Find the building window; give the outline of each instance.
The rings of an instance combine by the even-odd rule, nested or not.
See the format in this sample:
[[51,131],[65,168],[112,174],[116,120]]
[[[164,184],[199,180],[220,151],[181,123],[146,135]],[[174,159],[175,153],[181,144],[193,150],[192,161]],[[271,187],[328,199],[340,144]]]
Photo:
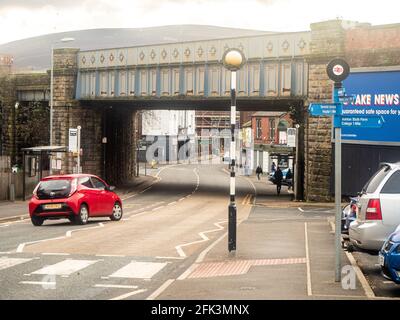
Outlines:
[[276,131],[275,124],[275,119],[270,119],[269,122],[269,126],[270,130],[269,139],[272,141],[276,140],[275,139],[275,129]]
[[262,124],[261,119],[257,118],[256,121],[256,137],[257,139],[261,139],[262,137]]

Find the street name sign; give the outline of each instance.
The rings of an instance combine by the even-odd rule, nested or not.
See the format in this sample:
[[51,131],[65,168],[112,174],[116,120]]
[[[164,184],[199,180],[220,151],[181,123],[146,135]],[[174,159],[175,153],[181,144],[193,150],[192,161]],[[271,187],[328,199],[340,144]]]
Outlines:
[[337,106],[338,108],[338,103],[327,103],[323,104],[319,103],[311,103],[309,107],[309,111],[312,116],[331,116],[336,114]]

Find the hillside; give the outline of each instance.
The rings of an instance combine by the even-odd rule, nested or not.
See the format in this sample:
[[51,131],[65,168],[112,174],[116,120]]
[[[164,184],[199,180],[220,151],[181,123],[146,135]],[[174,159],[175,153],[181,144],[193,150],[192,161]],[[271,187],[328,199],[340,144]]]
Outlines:
[[57,44],[60,46],[76,47],[85,50],[131,46],[158,44],[191,41],[198,41],[208,39],[218,39],[237,36],[247,36],[265,34],[271,32],[253,30],[229,28],[212,26],[198,25],[177,25],[171,26],[132,29],[124,28],[98,29],[81,30],[51,34],[15,41],[0,45],[0,53],[5,54],[10,54],[14,56],[14,63],[13,68],[15,71],[28,70],[45,70],[50,68],[50,59],[51,45],[63,38],[70,37],[75,38],[75,41],[65,44]]

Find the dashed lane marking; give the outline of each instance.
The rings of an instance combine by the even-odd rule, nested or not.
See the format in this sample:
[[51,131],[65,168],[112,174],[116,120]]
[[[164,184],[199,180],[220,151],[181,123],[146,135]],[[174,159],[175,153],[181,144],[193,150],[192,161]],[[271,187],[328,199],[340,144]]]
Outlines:
[[158,262],[144,262],[132,261],[132,262],[118,270],[109,276],[111,278],[129,278],[146,279],[150,279],[157,273],[163,269],[168,263],[162,262],[164,263]]
[[71,254],[67,253],[42,253],[42,255],[47,256],[68,256]]
[[89,266],[96,263],[97,262],[101,260],[78,260],[68,259],[52,265],[50,265],[45,267],[31,273],[31,274],[52,275],[68,276],[71,274],[88,267]]
[[168,207],[169,206],[173,205],[177,203],[178,202],[174,201],[170,203],[168,203]]
[[0,257],[0,270],[6,269],[20,264],[25,263],[34,259],[30,258],[14,258]]

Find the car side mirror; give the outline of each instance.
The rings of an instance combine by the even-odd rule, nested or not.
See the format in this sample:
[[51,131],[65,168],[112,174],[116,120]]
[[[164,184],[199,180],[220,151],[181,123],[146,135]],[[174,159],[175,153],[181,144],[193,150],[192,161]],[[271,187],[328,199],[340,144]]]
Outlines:
[[108,191],[112,191],[111,192],[115,190],[115,186],[106,186],[106,190]]

